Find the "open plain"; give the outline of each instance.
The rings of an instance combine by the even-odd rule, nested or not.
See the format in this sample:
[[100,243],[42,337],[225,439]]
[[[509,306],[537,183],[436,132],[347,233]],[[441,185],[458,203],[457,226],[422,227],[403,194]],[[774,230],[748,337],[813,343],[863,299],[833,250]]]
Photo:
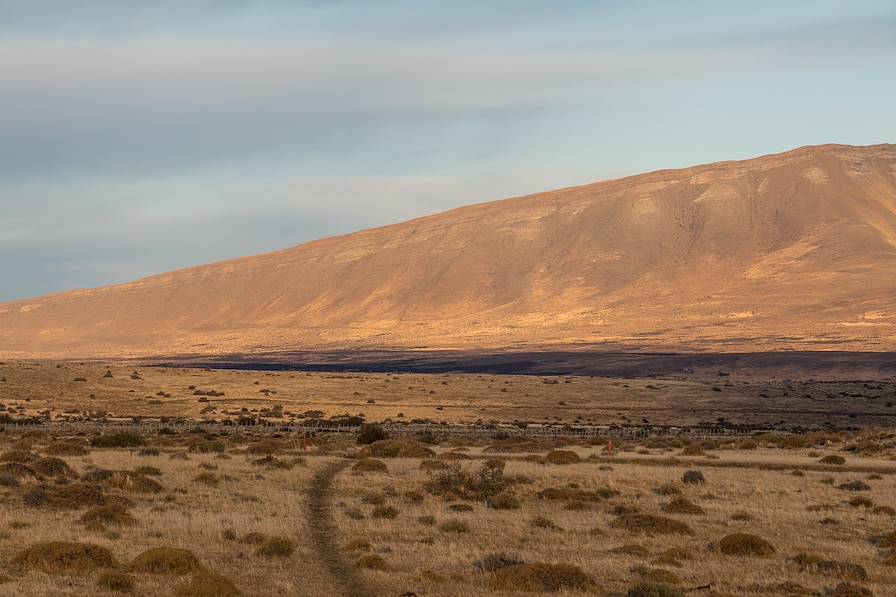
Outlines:
[[297,595],[509,595],[536,592],[654,597],[690,595],[889,595],[896,582],[896,439],[890,420],[894,387],[890,382],[623,378],[473,374],[418,374],[229,370],[134,366],[129,363],[6,363],[0,366],[0,395],[6,423],[0,436],[0,593],[14,595],[179,595],[183,597]]

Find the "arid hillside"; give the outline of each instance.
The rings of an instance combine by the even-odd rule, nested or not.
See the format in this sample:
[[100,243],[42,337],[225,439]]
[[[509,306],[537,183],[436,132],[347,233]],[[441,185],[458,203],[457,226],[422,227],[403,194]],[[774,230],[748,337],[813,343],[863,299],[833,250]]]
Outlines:
[[813,349],[892,350],[896,345],[896,145],[857,147],[831,145],[805,148],[750,160],[663,171],[463,208],[395,225],[317,241],[279,252],[198,267],[111,287],[80,291],[0,305],[0,356],[12,358],[206,354],[301,349],[375,347],[504,348],[601,343],[715,350]]

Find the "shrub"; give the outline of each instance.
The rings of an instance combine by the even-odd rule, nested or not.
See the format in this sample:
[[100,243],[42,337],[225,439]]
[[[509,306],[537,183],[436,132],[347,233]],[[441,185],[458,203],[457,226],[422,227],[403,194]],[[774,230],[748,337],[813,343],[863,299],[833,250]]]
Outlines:
[[130,571],[142,573],[174,575],[184,575],[204,569],[201,564],[193,553],[187,549],[167,547],[156,547],[145,551],[134,558],[130,565]]
[[698,484],[705,484],[705,478],[701,471],[695,470],[689,470],[684,473],[681,481],[685,484],[693,485]]
[[105,497],[99,487],[80,483],[73,483],[68,485],[59,485],[35,487],[22,497],[25,504],[34,507],[45,506],[58,509],[79,509],[85,507],[102,505],[105,501]]
[[107,485],[113,488],[125,491],[130,491],[138,493],[159,493],[164,490],[163,486],[157,481],[147,476],[130,471],[115,471],[103,482]]
[[102,588],[110,591],[124,593],[132,593],[135,587],[135,583],[132,577],[126,573],[118,571],[109,571],[102,574],[98,580],[98,585]]
[[664,496],[678,495],[681,494],[681,488],[676,484],[667,482],[655,489],[654,491],[657,495]]
[[520,501],[515,494],[509,491],[504,491],[496,495],[490,496],[486,498],[486,505],[490,508],[497,510],[512,510],[519,509],[521,505]]
[[866,496],[857,495],[852,497],[851,497],[848,503],[854,507],[858,507],[873,508],[875,504],[874,501]]
[[363,454],[366,456],[381,458],[428,458],[434,455],[434,452],[422,444],[412,440],[390,440],[386,439],[373,442],[363,449]]
[[475,509],[471,505],[464,503],[457,503],[455,504],[451,504],[446,508],[450,511],[455,512],[471,512]]
[[258,547],[255,554],[267,557],[288,557],[292,555],[296,548],[294,542],[289,539],[281,537],[271,537]]
[[419,517],[418,516],[417,521],[421,524],[432,526],[436,523],[436,518],[432,515],[423,515]]
[[357,473],[364,473],[371,472],[376,473],[389,471],[387,465],[381,460],[373,458],[362,458],[353,465],[352,470]]
[[437,495],[455,496],[465,499],[481,500],[502,492],[506,488],[507,483],[503,475],[503,469],[486,463],[479,469],[475,471],[467,471],[458,464],[454,463],[436,473],[425,486],[426,490]]
[[896,549],[896,530],[883,535],[871,537],[869,541],[874,545],[882,549]]
[[841,465],[845,464],[845,458],[841,456],[837,455],[827,455],[819,460],[820,463],[825,464],[837,465]]
[[20,570],[35,570],[47,573],[80,572],[88,572],[103,568],[115,567],[117,563],[110,551],[106,548],[91,544],[72,542],[46,542],[34,544],[21,551],[12,559],[10,566]]
[[581,462],[581,460],[577,453],[570,450],[552,450],[544,457],[544,461],[551,464],[562,465],[573,464]]
[[840,490],[849,491],[868,491],[872,489],[868,484],[860,480],[856,480],[840,484],[838,487]]
[[774,554],[776,550],[769,542],[758,536],[745,533],[736,533],[727,535],[720,540],[718,546],[721,553],[731,556],[746,557],[768,557]]
[[266,541],[268,537],[261,533],[253,531],[245,534],[239,541],[244,544],[255,545],[261,545]]
[[30,467],[24,464],[12,462],[9,462],[0,464],[0,474],[6,477],[12,478],[17,480],[26,477],[30,477],[34,478],[37,477],[37,473]]
[[6,452],[0,455],[0,462],[6,462],[24,464],[36,461],[41,457],[37,454],[23,449],[15,449]]
[[356,508],[346,508],[343,513],[349,518],[353,520],[360,520],[364,518],[364,514]]
[[152,466],[144,466],[146,465],[138,467],[134,472],[140,475],[155,476],[161,476],[162,472],[159,468]]
[[364,424],[356,437],[357,444],[362,445],[367,445],[388,439],[388,435],[384,429],[380,426],[375,424]]
[[674,514],[701,515],[705,515],[705,510],[700,506],[683,497],[676,497],[666,504],[661,508],[663,512]]
[[516,564],[502,567],[491,573],[488,584],[492,590],[505,590],[535,592],[555,592],[565,590],[587,591],[595,586],[594,581],[577,566],[565,564],[550,564],[536,563],[534,564]]
[[40,474],[51,477],[61,477],[74,478],[76,475],[66,462],[56,457],[44,457],[30,463],[30,468]]
[[410,490],[403,493],[403,495],[405,500],[410,503],[418,504],[423,502],[425,498],[424,495],[416,491]]
[[461,534],[463,533],[467,533],[470,531],[469,526],[465,523],[461,521],[455,520],[451,520],[445,522],[439,527],[441,531],[446,532],[457,533]]
[[872,511],[873,514],[891,516],[896,516],[896,509],[889,506],[875,506]]
[[83,456],[89,454],[89,451],[82,446],[74,443],[58,442],[50,444],[44,452],[49,455],[58,456]]
[[206,472],[198,475],[194,478],[194,481],[211,487],[216,487],[219,483],[219,478],[214,474],[210,472]]
[[144,444],[143,438],[136,434],[127,432],[120,432],[116,433],[106,434],[95,437],[91,441],[92,446],[100,448],[128,448],[139,447]]
[[189,451],[195,453],[214,453],[221,454],[225,452],[226,448],[226,444],[220,440],[204,440],[190,444],[188,448]]
[[399,512],[396,508],[389,506],[376,506],[371,513],[372,518],[388,519],[392,519],[396,518]]
[[481,572],[493,572],[505,567],[523,564],[523,560],[515,553],[502,551],[488,554],[473,563],[474,568]]
[[627,532],[651,535],[656,534],[674,534],[691,535],[695,532],[686,524],[677,520],[655,515],[634,513],[621,516],[610,525],[614,528],[620,528],[629,531]]
[[649,583],[671,585],[679,584],[681,582],[677,575],[668,570],[660,568],[650,568],[638,566],[634,571],[640,574],[643,580]]
[[549,530],[563,530],[551,520],[549,518],[541,516],[537,516],[530,520],[530,525],[534,528]]
[[132,526],[137,523],[136,519],[129,513],[127,509],[120,505],[106,505],[92,508],[83,514],[79,520],[89,527],[98,527],[104,525],[127,526]]
[[381,556],[373,554],[367,554],[358,559],[357,564],[358,568],[383,571],[388,570],[388,566],[385,560]]
[[851,580],[866,580],[868,576],[866,569],[860,565],[852,563],[825,559],[819,556],[802,553],[789,559],[798,565],[804,570],[810,570],[819,572],[819,573],[832,575]]
[[590,491],[572,487],[551,487],[538,492],[537,496],[542,499],[553,500],[560,500],[586,502],[594,502],[609,499],[618,496],[618,492],[608,488]]
[[223,576],[207,570],[198,570],[193,572],[189,581],[178,586],[175,591],[176,597],[240,597],[241,593],[229,579]]

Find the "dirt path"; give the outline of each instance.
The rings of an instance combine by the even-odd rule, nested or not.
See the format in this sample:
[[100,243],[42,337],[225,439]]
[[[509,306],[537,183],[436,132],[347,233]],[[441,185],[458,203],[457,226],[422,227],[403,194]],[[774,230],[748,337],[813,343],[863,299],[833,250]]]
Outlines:
[[374,597],[375,593],[366,586],[353,564],[345,559],[336,544],[336,530],[332,512],[330,496],[332,483],[337,474],[348,465],[349,461],[343,460],[329,464],[315,475],[310,486],[307,505],[307,514],[312,543],[327,572],[331,576],[335,586],[339,588],[345,597]]

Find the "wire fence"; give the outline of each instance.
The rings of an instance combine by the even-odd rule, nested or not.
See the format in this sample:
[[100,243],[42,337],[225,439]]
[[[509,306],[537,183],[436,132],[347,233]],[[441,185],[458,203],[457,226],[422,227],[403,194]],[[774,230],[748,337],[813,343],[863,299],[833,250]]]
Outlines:
[[[454,436],[505,437],[568,437],[645,438],[657,436],[699,438],[745,437],[776,430],[722,427],[680,426],[595,426],[535,425],[521,426],[506,424],[488,424],[387,423],[379,425],[392,437],[408,437],[428,435]],[[148,434],[163,432],[184,433],[198,431],[205,433],[235,433],[316,435],[321,434],[353,434],[361,430],[359,426],[322,423],[299,425],[260,421],[250,423],[238,422],[227,423],[183,421],[141,420],[137,421],[71,421],[11,422],[0,425],[5,431],[14,433],[45,432],[64,434],[125,432]]]

